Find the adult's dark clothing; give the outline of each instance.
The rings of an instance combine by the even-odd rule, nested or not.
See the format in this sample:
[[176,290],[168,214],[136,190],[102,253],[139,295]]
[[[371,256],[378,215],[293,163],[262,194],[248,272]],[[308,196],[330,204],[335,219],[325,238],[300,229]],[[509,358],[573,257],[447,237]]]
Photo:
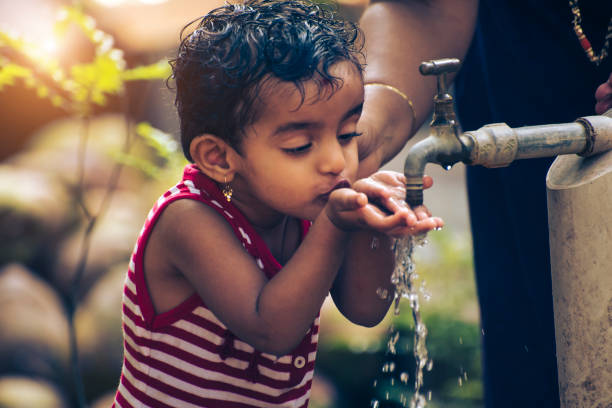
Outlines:
[[[479,166],[467,167],[468,196],[473,239],[475,270],[481,313],[485,399],[486,407],[546,408],[559,406],[549,252],[545,179],[547,171],[554,158],[517,161],[506,168],[490,169]],[[571,9],[567,0],[481,0],[476,33],[456,83],[456,97],[459,120],[464,130],[475,130],[488,123],[505,122],[511,127],[570,122],[581,116],[594,114],[595,90],[612,72],[612,56],[608,56],[598,68],[588,60],[573,30]],[[612,0],[581,0],[582,26],[596,53],[601,50],[612,11]]]

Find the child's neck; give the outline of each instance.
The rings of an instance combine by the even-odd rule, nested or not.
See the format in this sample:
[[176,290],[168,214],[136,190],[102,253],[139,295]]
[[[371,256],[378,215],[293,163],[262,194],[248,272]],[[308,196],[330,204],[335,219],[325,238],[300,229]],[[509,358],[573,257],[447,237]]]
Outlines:
[[[281,213],[263,204],[248,194],[236,194],[233,204],[241,211],[250,222],[252,226],[264,241],[272,254],[278,262],[282,265],[290,258],[297,248],[301,239],[301,223],[297,218]],[[247,189],[239,186],[236,190],[240,192],[244,193]],[[235,185],[240,185],[237,179]]]
[[301,232],[299,220],[290,216],[284,215],[276,222],[263,225],[257,225],[253,224],[254,228],[264,241],[274,257],[281,265],[285,264],[295,251],[299,243]]

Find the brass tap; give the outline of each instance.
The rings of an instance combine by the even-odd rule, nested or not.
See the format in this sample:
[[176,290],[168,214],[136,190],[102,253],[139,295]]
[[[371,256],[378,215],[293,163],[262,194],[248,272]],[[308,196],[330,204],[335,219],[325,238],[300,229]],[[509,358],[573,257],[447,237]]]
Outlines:
[[465,157],[465,149],[460,139],[459,128],[454,110],[454,103],[453,98],[448,92],[446,74],[458,71],[460,67],[460,61],[454,58],[427,61],[420,64],[419,70],[422,75],[437,75],[437,93],[434,98],[434,104],[432,120],[430,124],[430,136],[417,143],[411,148],[408,156],[405,161],[404,170],[407,180],[406,200],[411,206],[423,204],[423,187],[422,180],[425,164],[430,163],[437,163],[446,168],[450,168],[453,164]]
[[452,96],[448,93],[446,83],[446,74],[457,71],[460,66],[460,60],[451,58],[424,62],[420,65],[419,69],[422,75],[437,75],[438,90],[434,100],[433,118],[430,124],[430,134],[423,140],[415,144],[408,152],[404,166],[404,173],[406,177],[406,202],[412,207],[423,204],[423,187],[422,180],[426,163],[436,163],[447,169],[454,164],[460,161],[468,165],[482,165],[486,167],[507,167],[513,160],[546,157],[574,153],[587,157],[612,149],[612,109],[602,115],[582,117],[571,123],[542,125],[511,128],[504,123],[488,124],[477,130],[460,134],[459,127],[455,115]]

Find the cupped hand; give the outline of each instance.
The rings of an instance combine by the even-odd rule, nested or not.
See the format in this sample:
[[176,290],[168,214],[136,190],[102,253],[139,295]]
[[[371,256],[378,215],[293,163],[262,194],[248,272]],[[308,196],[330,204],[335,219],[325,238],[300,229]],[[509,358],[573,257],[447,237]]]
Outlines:
[[[331,194],[326,209],[326,213],[330,220],[339,228],[345,230],[352,230],[362,228],[372,229],[394,237],[419,234],[433,229],[442,227],[444,223],[440,218],[432,216],[425,206],[419,206],[413,210],[405,203],[405,186],[406,180],[403,174],[390,171],[379,171],[371,176],[355,182],[351,188],[338,189]],[[424,176],[424,188],[429,188],[433,183],[430,177]]]

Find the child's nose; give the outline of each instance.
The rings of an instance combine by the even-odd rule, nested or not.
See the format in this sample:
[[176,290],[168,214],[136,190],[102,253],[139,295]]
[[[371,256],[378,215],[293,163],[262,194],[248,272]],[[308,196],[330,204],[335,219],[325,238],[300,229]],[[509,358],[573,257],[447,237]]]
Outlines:
[[345,161],[345,153],[343,148],[338,142],[335,138],[334,141],[326,144],[323,149],[323,153],[321,156],[319,164],[320,170],[323,173],[328,173],[339,174],[344,170],[346,162]]

